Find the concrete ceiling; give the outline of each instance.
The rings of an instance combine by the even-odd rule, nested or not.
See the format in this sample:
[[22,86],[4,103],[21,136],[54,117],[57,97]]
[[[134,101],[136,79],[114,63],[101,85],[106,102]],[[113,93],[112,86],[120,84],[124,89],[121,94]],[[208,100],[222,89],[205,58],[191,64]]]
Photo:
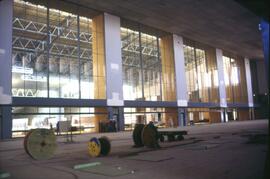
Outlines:
[[177,34],[187,38],[219,48],[232,53],[254,59],[263,59],[263,54],[262,45],[260,32],[257,25],[260,23],[260,18],[255,15],[251,12],[232,0],[63,0],[69,2],[109,13],[150,26],[169,32]]

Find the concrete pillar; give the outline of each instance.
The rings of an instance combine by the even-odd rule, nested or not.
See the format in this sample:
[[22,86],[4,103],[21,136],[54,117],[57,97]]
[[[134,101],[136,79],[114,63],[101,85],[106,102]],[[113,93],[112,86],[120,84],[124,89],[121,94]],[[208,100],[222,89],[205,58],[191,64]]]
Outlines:
[[124,130],[124,117],[123,108],[119,107],[124,105],[123,96],[123,90],[122,67],[121,45],[120,18],[116,16],[106,13],[104,13],[104,39],[105,55],[106,67],[105,65],[106,71],[106,87],[107,105],[111,107],[117,107],[118,114],[117,115],[117,127],[120,131]]
[[114,112],[112,107],[107,107],[108,114],[108,118],[109,120],[113,120],[113,118]]
[[178,122],[179,126],[186,126],[186,120],[187,116],[186,109],[184,108],[178,108]]
[[123,108],[121,107],[112,107],[110,106],[107,108],[108,112],[108,119],[111,120],[115,120],[117,125],[117,127],[116,125],[117,131],[123,131],[124,129],[124,117]]
[[118,118],[120,120],[116,122],[118,122],[118,130],[120,131],[124,131],[125,130],[124,117],[124,108],[123,107],[119,107],[118,110],[118,116],[119,114]]
[[2,106],[0,109],[1,109],[1,113],[2,117],[1,122],[1,139],[8,139],[12,138],[12,107],[10,106]]
[[[183,47],[183,38],[179,36],[175,35],[173,35],[173,40],[174,58],[175,68],[176,74],[175,72],[176,84],[177,107],[187,107],[188,105],[187,85],[186,81],[185,68],[184,50]],[[182,126],[186,126],[186,116],[185,109],[181,108],[179,108],[178,111],[178,115],[179,125]]]
[[253,93],[252,86],[251,75],[250,66],[250,62],[248,58],[245,58],[245,67],[246,81],[247,87],[248,103],[249,107],[253,108],[251,107],[255,106],[253,104]]
[[188,105],[187,85],[186,81],[185,68],[184,50],[183,47],[183,38],[179,36],[175,35],[173,35],[173,41],[174,57],[176,76],[176,85],[177,103],[178,107],[187,107]]
[[119,17],[104,13],[104,28],[105,46],[105,50],[106,72],[106,82],[107,90],[106,88],[107,101],[107,105],[110,106],[122,106],[124,105],[123,96],[123,90],[122,71],[122,67],[121,46],[120,21]]
[[0,2],[0,106],[3,105],[1,108],[2,113],[1,126],[1,137],[2,139],[11,138],[12,119],[11,112],[11,107],[6,105],[11,105],[12,103],[12,95],[11,90],[12,86],[11,81],[12,83],[12,67],[11,63],[12,53],[12,29],[13,7],[13,0],[3,0],[1,1]]
[[[107,99],[107,105],[111,107],[124,106],[123,95],[122,68],[121,46],[120,25],[120,18],[106,13],[100,15],[93,18],[93,73],[94,77],[95,99]],[[95,118],[96,129],[98,129],[98,123],[104,119],[103,115],[100,115]],[[107,112],[106,108],[100,109],[96,108],[95,111],[98,112]],[[109,109],[109,115],[105,118],[111,118],[113,114]]]
[[248,102],[249,108],[250,106],[249,113],[249,119],[252,120],[254,119],[254,113],[253,106],[254,108],[253,97],[252,81],[251,77],[250,60],[247,58],[243,59],[245,60],[245,68],[246,80],[247,88]]
[[[220,103],[220,107],[222,108],[226,108],[227,107],[226,94],[226,89],[224,75],[223,58],[223,53],[221,49],[216,49],[216,55],[217,65],[218,73],[219,89]],[[226,110],[224,109],[222,113],[221,114],[221,122],[225,122],[228,121],[226,113]]]

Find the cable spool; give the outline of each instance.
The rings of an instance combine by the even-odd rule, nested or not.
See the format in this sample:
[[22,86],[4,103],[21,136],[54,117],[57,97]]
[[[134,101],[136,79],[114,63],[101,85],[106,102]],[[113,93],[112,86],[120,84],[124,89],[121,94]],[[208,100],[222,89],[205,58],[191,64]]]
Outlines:
[[111,147],[110,140],[105,136],[103,136],[99,138],[99,141],[101,145],[101,149],[100,154],[105,156],[109,154],[111,149]]
[[90,156],[95,157],[99,156],[100,154],[101,149],[101,145],[99,141],[96,137],[93,137],[93,139],[92,137],[88,143],[88,151]]
[[39,160],[43,160],[47,159],[52,158],[54,154],[57,147],[56,140],[56,136],[55,136],[53,131],[48,129],[33,129],[25,136],[24,141],[24,148],[27,154],[33,158],[34,159]]
[[141,136],[143,144],[148,147],[151,148],[157,148],[159,147],[158,140],[159,139],[158,134],[157,128],[155,127],[153,123],[150,122],[150,123],[143,128]]
[[133,141],[135,145],[135,147],[143,147],[144,145],[142,141],[142,131],[145,126],[144,124],[136,124],[134,129],[133,132]]
[[27,144],[28,138],[31,133],[33,130],[30,130],[26,135],[24,138],[24,149],[27,154],[30,155],[28,151]]
[[97,138],[95,137],[91,138],[89,142],[88,143],[88,152],[91,157],[97,157],[102,155],[105,156],[109,154],[111,149],[111,147],[110,140],[105,136],[101,136],[103,137]]

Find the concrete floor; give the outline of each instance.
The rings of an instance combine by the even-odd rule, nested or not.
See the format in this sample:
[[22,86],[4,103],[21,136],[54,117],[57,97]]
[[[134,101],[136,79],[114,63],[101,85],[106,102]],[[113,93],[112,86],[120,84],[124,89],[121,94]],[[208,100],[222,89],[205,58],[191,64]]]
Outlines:
[[[65,137],[61,136],[57,137],[58,143],[58,148],[54,158],[47,160],[37,161],[30,158],[25,152],[23,148],[23,139],[16,139],[0,142],[0,169],[9,172],[12,178],[24,179],[59,178],[71,179],[98,178],[111,178],[111,177],[104,174],[95,174],[89,172],[74,170],[73,165],[94,162],[101,162],[101,166],[106,166],[110,168],[118,168],[125,169],[130,173],[112,178],[148,178],[162,179],[171,178],[180,178],[187,179],[191,178],[208,179],[214,178],[225,179],[258,179],[263,178],[264,168],[267,150],[268,132],[268,120],[257,120],[255,121],[233,122],[209,125],[191,126],[176,129],[187,130],[188,134],[183,141],[161,143],[161,149],[150,151],[146,148],[133,148],[132,136],[132,132],[126,132],[99,134],[88,134],[78,135],[74,137],[75,143],[65,143]],[[91,137],[105,135],[111,138],[112,148],[110,155],[106,157],[92,158],[88,156],[87,147],[87,142]]]

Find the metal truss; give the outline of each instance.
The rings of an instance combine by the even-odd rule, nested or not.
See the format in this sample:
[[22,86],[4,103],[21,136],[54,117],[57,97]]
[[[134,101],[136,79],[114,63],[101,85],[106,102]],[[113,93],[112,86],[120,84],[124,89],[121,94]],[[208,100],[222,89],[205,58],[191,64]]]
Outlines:
[[12,43],[12,47],[15,49],[17,49],[33,52],[42,51],[44,50],[46,45],[46,41],[37,40],[28,38],[25,38],[13,35]]
[[[122,41],[122,50],[135,53],[140,54],[140,46],[136,44],[125,41]],[[141,51],[143,55],[149,56],[158,57],[158,55],[157,51],[150,47],[143,46],[141,47],[142,49]]]
[[[24,51],[35,53],[36,57],[37,57],[45,53],[47,45],[47,24],[33,21],[21,18],[13,18],[13,29],[22,32],[22,33],[26,32],[33,33],[44,37],[39,40],[29,38],[16,36],[14,34],[12,43],[15,50],[19,50]],[[74,41],[78,41],[77,35],[78,31],[68,28],[70,25],[76,18],[68,16],[58,26],[50,25],[49,36],[49,52],[51,55],[66,56],[64,57],[78,58],[78,47],[70,45],[55,43],[56,39],[65,39]],[[137,39],[131,36],[127,38],[133,38],[132,41],[126,40],[122,42],[122,50],[127,53],[131,53],[140,54],[140,46],[131,42]],[[154,57],[158,60],[158,51],[150,47],[142,46],[141,51],[142,55],[150,57]],[[92,58],[92,53],[91,49],[80,47],[80,59],[88,60]],[[92,42],[92,34],[85,32],[80,32],[79,36],[80,38],[80,42],[91,44]],[[123,65],[137,66],[136,59],[130,59],[127,57],[123,59]],[[148,64],[151,65],[151,63]]]
[[122,61],[123,65],[131,67],[140,67],[140,63],[139,59],[133,58],[127,57],[129,56],[125,56],[121,58],[124,59]]
[[[19,18],[14,18],[13,21],[13,29],[16,30],[24,32],[28,32],[37,34],[44,35],[45,38],[47,38],[47,24],[38,22],[35,22],[30,20]],[[70,29],[66,28],[69,26],[64,27],[62,26],[58,26],[50,25],[50,38],[56,38],[56,37],[65,39],[77,41],[77,31]],[[85,32],[80,32],[79,37],[80,35],[80,42],[91,43],[92,43],[92,34]],[[70,16],[68,16],[66,20],[65,18],[65,21],[69,21],[68,20]],[[70,22],[66,24],[69,24],[70,26],[71,22]]]
[[39,34],[43,35],[47,35],[47,25],[45,24],[31,21],[20,18],[14,18],[13,21],[13,29],[17,30],[30,32]]
[[19,97],[36,97],[37,94],[41,92],[40,90],[30,89],[26,89],[18,88],[20,89],[12,88],[12,96]]
[[[16,50],[29,52],[36,53],[40,51],[43,51],[43,53],[46,49],[46,41],[37,40],[33,39],[15,36],[13,36],[12,44],[14,49]],[[76,46],[68,45],[57,43],[53,43],[50,48],[49,53],[56,56],[63,56],[71,58],[78,58],[78,47]],[[89,60],[92,59],[92,54],[91,49],[84,48],[80,47],[80,58],[85,60]]]

